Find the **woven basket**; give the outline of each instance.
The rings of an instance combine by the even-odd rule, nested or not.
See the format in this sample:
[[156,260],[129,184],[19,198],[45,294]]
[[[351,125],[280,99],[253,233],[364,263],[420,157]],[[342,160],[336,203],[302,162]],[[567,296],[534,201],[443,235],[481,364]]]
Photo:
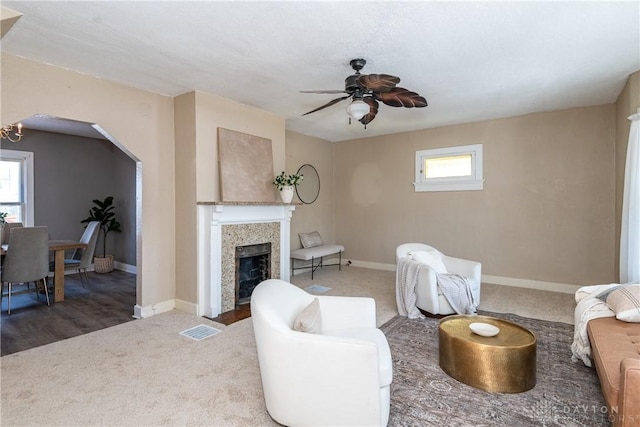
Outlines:
[[94,272],[99,273],[108,273],[114,270],[114,262],[113,255],[107,255],[104,257],[94,257]]

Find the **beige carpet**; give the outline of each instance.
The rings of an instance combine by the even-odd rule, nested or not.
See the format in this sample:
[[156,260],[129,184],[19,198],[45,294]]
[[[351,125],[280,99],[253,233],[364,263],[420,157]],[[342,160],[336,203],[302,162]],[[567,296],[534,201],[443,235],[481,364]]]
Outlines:
[[[340,271],[335,267],[319,270],[312,281],[309,273],[292,277],[292,282],[303,288],[314,284],[333,288],[323,295],[371,296],[376,300],[378,327],[398,314],[395,299],[395,272],[374,270],[349,266],[344,268]],[[512,313],[525,317],[574,324],[573,313],[575,306],[573,294],[568,294],[489,284],[482,284],[481,291],[481,302],[478,309],[499,313]]]
[[[1,358],[1,406],[0,425],[5,426],[179,426],[239,426],[276,425],[265,410],[251,321],[247,319],[225,327],[209,320],[174,311],[10,355]],[[333,268],[318,271],[312,282],[308,273],[294,277],[292,281],[303,288],[313,284],[332,288],[326,295],[373,296],[376,300],[378,325],[383,324],[397,314],[395,306],[394,273],[350,267],[346,267],[340,272]],[[481,309],[497,312],[510,312],[528,317],[573,323],[573,295],[487,285],[483,285]],[[181,331],[199,324],[207,324],[222,329],[222,333],[198,342],[179,335]]]

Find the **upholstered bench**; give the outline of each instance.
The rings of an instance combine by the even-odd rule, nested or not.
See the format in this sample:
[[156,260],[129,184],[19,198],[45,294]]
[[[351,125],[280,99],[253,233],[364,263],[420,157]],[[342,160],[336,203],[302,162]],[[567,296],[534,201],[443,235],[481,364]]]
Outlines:
[[[290,252],[291,264],[291,275],[294,276],[294,271],[301,269],[311,268],[311,275],[312,281],[315,270],[320,267],[327,266],[338,266],[341,271],[341,255],[344,250],[344,247],[340,245],[322,245],[312,247],[293,250]],[[340,262],[332,264],[323,264],[323,256],[338,254]],[[303,267],[295,267],[295,259],[303,261],[311,261],[311,266],[305,264]],[[315,260],[319,258],[320,260],[319,264],[315,264]]]

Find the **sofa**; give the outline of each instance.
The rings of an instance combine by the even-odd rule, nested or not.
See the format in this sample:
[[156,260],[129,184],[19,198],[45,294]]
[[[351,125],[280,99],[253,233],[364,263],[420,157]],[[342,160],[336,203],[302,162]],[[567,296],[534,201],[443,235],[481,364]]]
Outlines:
[[597,371],[605,401],[606,401],[613,427],[623,427],[640,426],[640,324],[621,321],[613,317],[603,317],[588,321],[587,330],[591,345],[593,362]]
[[640,427],[640,284],[615,284],[586,286],[577,290],[575,297],[576,301],[574,341],[571,345],[574,363],[581,359],[584,364],[596,368],[612,427]]

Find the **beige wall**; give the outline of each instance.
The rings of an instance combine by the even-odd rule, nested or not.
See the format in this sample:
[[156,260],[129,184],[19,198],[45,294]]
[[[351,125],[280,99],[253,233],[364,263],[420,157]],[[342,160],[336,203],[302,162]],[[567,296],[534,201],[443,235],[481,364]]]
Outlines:
[[[613,281],[615,274],[614,258],[615,234],[614,206],[615,200],[614,157],[615,105],[605,105],[515,117],[342,142],[335,145],[335,181],[336,235],[346,247],[345,258],[394,265],[396,245],[406,242],[426,242],[451,255],[481,261],[486,275],[572,284],[604,283]],[[420,149],[483,143],[485,189],[481,191],[414,193],[414,152]]]
[[621,220],[623,196],[626,155],[627,148],[631,123],[627,117],[635,113],[640,106],[640,70],[630,76],[616,103],[616,126],[615,149],[615,162],[616,166],[615,183],[616,188],[615,213],[615,226],[616,244],[615,251],[616,277],[619,281],[619,241],[621,226]]
[[175,274],[176,292],[175,299],[182,301],[197,303],[197,250],[196,161],[196,115],[195,92],[190,92],[174,98],[175,136],[176,202],[176,221],[175,225],[176,235],[176,270]]
[[[271,139],[274,165],[274,174],[285,166],[285,119],[271,113],[201,92],[190,92],[175,98],[176,142],[176,244],[178,249],[176,253],[176,298],[187,303],[197,303],[197,202],[220,201],[220,187],[218,161],[217,128],[220,127]],[[274,200],[277,195],[274,186]]]
[[175,256],[174,151],[173,102],[171,98],[139,90],[63,69],[9,55],[3,53],[1,57],[1,82],[2,88],[1,123],[12,123],[39,113],[98,124],[142,162],[142,222],[144,227],[141,248],[141,257],[138,261],[138,288],[137,305],[146,306],[174,298]]
[[[217,128],[220,127],[261,137],[271,139],[272,143],[274,173],[278,173],[285,167],[285,122],[284,118],[271,113],[221,98],[210,94],[196,92],[195,98],[196,106],[196,151],[197,201],[220,201],[220,195],[217,136]],[[277,195],[274,186],[274,199]]]
[[[286,131],[286,174],[294,173],[304,164],[312,164],[318,172],[320,179],[320,192],[316,201],[311,204],[302,204],[297,206],[291,221],[291,249],[301,248],[298,233],[318,231],[326,243],[336,243],[334,222],[335,212],[334,206],[333,155],[333,144],[328,141],[300,134],[295,132]],[[294,202],[300,203],[295,195]]]

